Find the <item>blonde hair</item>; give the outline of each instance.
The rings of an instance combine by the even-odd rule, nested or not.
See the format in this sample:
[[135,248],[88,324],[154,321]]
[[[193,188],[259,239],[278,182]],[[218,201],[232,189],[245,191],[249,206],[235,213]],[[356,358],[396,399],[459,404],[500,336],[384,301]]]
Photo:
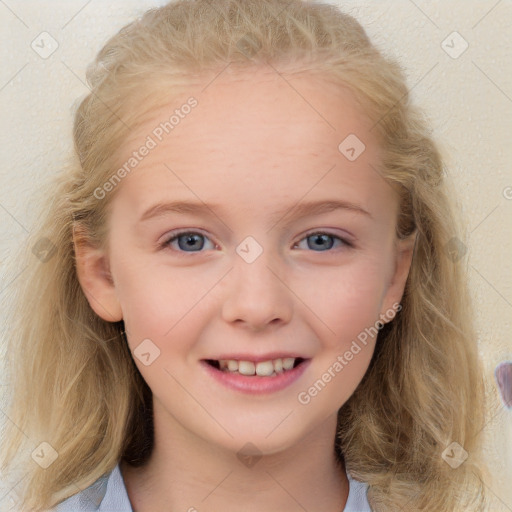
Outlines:
[[[73,240],[106,246],[108,207],[116,191],[99,201],[93,192],[112,176],[117,150],[127,133],[151,107],[164,100],[163,83],[167,92],[206,73],[218,73],[228,65],[243,71],[270,63],[277,68],[290,65],[324,77],[350,89],[372,121],[384,154],[378,172],[399,191],[400,211],[395,232],[400,239],[417,232],[416,245],[399,315],[381,329],[372,362],[360,385],[339,411],[336,450],[353,477],[369,484],[368,501],[376,511],[417,510],[446,511],[482,509],[484,498],[481,434],[485,421],[485,381],[480,363],[465,273],[457,252],[464,240],[438,146],[431,137],[427,120],[411,102],[401,66],[372,45],[358,21],[331,5],[293,0],[180,0],[149,11],[108,40],[86,73],[92,92],[78,105],[73,128],[75,151],[68,165],[46,189],[39,222],[19,260],[25,271],[13,288],[16,293],[7,337],[11,392],[1,468],[22,467],[24,476],[23,507],[38,510],[48,508],[93,483],[123,458],[134,465],[143,464],[152,451],[152,394],[136,367],[124,337],[124,322],[107,323],[93,312],[79,284],[76,273]],[[44,470],[30,460],[30,453],[42,442],[47,442],[59,453],[56,461]],[[470,455],[459,467],[451,468],[442,453],[454,441]]]

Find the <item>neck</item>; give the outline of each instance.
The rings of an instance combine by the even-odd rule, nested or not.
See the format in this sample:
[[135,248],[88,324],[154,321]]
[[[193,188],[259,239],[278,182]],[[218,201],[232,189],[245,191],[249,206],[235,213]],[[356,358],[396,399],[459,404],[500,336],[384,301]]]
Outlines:
[[213,447],[205,441],[177,428],[170,429],[155,422],[155,445],[149,461],[142,467],[134,468],[125,463],[120,465],[127,490],[134,512],[146,512],[154,510],[169,512],[180,510],[194,512],[203,510],[229,512],[237,512],[242,509],[247,512],[291,512],[309,510],[320,512],[339,512],[343,510],[348,496],[349,485],[343,462],[338,461],[334,451],[334,443],[336,424],[336,413],[298,443],[278,453],[260,455],[249,459],[238,457],[231,451],[218,447]]

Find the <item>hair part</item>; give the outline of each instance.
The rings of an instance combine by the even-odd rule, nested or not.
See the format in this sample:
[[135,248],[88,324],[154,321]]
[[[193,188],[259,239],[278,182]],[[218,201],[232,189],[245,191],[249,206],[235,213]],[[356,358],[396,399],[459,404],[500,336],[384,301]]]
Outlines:
[[[108,323],[93,313],[77,279],[73,241],[104,246],[108,242],[107,219],[115,190],[99,202],[93,192],[110,178],[119,163],[119,148],[143,116],[186,87],[223,71],[236,73],[271,65],[278,72],[311,72],[349,89],[372,122],[384,155],[377,171],[399,194],[400,206],[396,229],[397,238],[416,236],[415,251],[399,314],[380,331],[373,359],[360,385],[339,412],[336,448],[353,477],[369,484],[368,498],[375,511],[483,509],[484,493],[480,435],[484,425],[485,384],[479,359],[467,280],[461,261],[449,259],[446,245],[464,238],[438,146],[430,136],[427,118],[412,104],[400,64],[376,50],[358,21],[331,5],[297,0],[216,0],[179,0],[149,11],[110,38],[86,73],[91,92],[80,102],[73,121],[74,153],[67,164],[43,190],[39,220],[17,260],[27,268],[13,288],[14,307],[9,324],[7,353],[12,387],[2,468],[21,467],[24,478],[24,509],[41,510],[52,506],[96,481],[122,459],[133,465],[144,464],[153,448],[151,391],[137,369],[125,340],[123,322]],[[59,453],[54,463],[44,470],[30,460],[30,452],[44,440]],[[469,453],[468,459],[455,470],[443,460],[442,452],[455,441]],[[32,248],[45,237],[54,254],[46,261],[35,258]]]

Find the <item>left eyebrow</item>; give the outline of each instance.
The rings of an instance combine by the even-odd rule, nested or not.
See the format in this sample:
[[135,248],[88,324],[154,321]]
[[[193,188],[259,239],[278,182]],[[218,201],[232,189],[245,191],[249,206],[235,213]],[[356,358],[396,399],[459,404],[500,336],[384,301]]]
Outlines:
[[[360,214],[372,219],[372,215],[360,205],[348,201],[335,199],[325,200],[302,203],[295,206],[290,205],[276,212],[273,220],[286,216],[288,211],[293,212],[293,218],[298,218],[310,215],[316,215],[337,210],[344,210]],[[173,202],[158,203],[145,210],[138,222],[144,222],[150,219],[172,213],[182,214],[186,213],[193,214],[200,214],[215,213],[214,210],[218,211],[222,208],[218,205],[192,201],[171,201]]]

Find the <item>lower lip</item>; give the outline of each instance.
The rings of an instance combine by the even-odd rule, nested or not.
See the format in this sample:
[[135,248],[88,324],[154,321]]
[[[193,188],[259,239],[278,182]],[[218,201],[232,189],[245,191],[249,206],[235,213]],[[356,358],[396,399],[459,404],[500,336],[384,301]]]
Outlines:
[[249,394],[263,394],[276,392],[289,386],[300,378],[309,364],[311,360],[305,360],[296,367],[273,377],[250,376],[246,376],[236,373],[227,372],[216,369],[205,361],[200,362],[205,371],[217,381],[227,387],[234,390]]

